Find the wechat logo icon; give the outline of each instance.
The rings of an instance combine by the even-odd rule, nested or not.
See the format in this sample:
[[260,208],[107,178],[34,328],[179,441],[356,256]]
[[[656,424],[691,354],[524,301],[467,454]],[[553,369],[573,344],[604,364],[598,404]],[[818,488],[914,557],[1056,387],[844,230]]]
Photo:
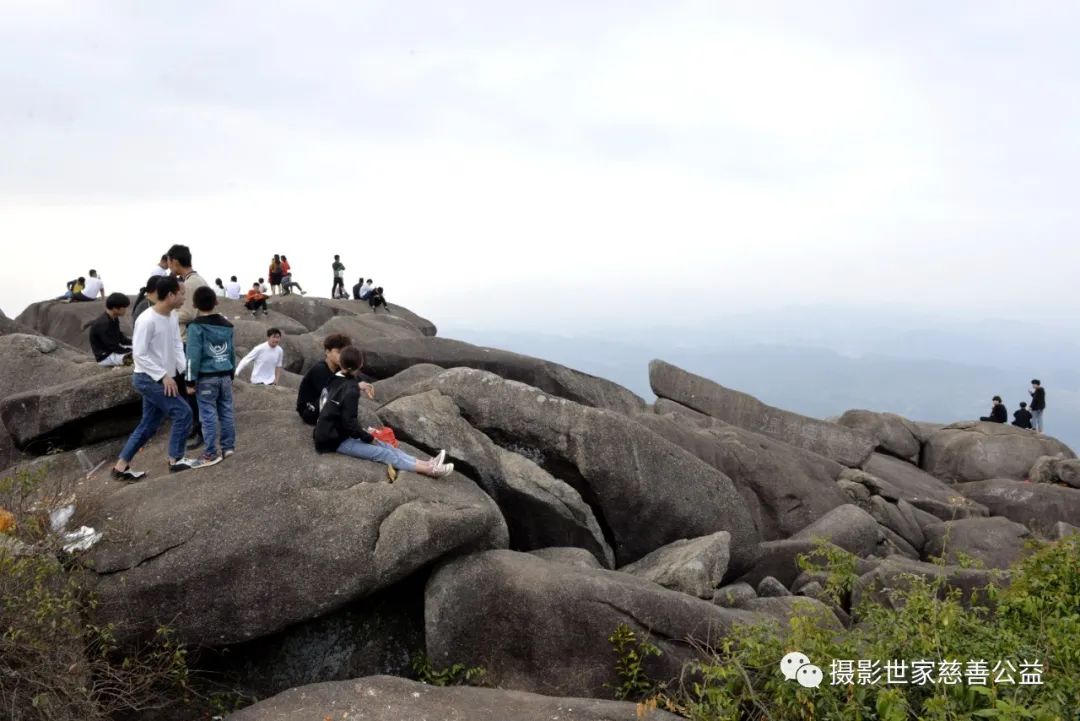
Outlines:
[[818,666],[811,664],[810,659],[800,652],[794,651],[785,655],[780,662],[780,671],[788,681],[796,680],[803,688],[817,688],[823,681],[823,672]]

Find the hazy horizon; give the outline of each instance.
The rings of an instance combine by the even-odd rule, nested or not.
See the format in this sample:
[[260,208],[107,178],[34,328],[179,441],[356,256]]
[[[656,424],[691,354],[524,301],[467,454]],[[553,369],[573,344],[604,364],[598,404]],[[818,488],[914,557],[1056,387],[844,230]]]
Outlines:
[[625,321],[652,328],[678,316],[690,325],[736,309],[754,312],[803,304],[907,309],[961,318],[1042,318],[1053,326],[1079,314],[1080,299],[1060,277],[1080,262],[1079,225],[1073,191],[1080,162],[1080,81],[1074,32],[1080,8],[1070,3],[903,4],[756,2],[547,3],[534,9],[479,0],[451,6],[435,3],[121,3],[54,1],[5,4],[0,36],[0,77],[6,90],[0,121],[6,144],[0,171],[0,229],[9,261],[0,288],[0,308],[16,316],[28,302],[59,295],[65,281],[96,267],[110,290],[136,291],[161,253],[175,241],[192,247],[196,268],[209,277],[237,275],[245,286],[264,275],[272,253],[288,254],[304,287],[328,294],[332,254],[343,256],[350,285],[362,273],[386,288],[388,298],[432,317],[487,327],[586,330]]

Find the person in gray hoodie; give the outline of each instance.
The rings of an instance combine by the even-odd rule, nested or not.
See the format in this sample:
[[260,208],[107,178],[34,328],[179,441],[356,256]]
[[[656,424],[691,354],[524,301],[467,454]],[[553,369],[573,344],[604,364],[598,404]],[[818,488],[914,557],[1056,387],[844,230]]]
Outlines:
[[[236,368],[233,325],[220,314],[214,312],[218,298],[212,288],[204,286],[196,289],[194,295],[194,306],[199,314],[189,323],[186,353],[187,359],[185,378],[188,394],[196,397],[206,446],[202,458],[205,463],[211,463],[230,456],[235,452],[235,426],[233,408],[232,383]],[[218,455],[218,433],[220,429],[221,456]]]

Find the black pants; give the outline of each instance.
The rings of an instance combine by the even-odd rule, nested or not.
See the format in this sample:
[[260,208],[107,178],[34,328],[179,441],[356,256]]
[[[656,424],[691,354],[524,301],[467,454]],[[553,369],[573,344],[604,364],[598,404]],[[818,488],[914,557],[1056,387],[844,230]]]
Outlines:
[[331,294],[332,299],[338,298],[337,290],[340,288],[342,294],[345,294],[344,279],[335,277],[333,283]]
[[245,306],[249,311],[254,312],[261,309],[265,311],[267,307],[266,299],[265,298],[258,300],[251,300],[246,302]]
[[[184,398],[192,412],[192,422],[191,431],[189,437],[197,435],[201,435],[202,429],[197,399],[197,394],[188,394],[186,391],[187,385],[183,374],[177,374],[174,379],[177,385],[178,391]],[[186,342],[185,344],[185,354],[186,352]]]

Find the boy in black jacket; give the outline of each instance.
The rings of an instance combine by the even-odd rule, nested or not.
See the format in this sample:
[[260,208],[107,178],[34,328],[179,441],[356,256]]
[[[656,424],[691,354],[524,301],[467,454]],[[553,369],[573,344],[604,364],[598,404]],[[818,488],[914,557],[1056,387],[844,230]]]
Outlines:
[[[298,390],[296,405],[296,411],[307,425],[315,425],[319,412],[319,403],[322,392],[331,382],[340,369],[339,358],[341,350],[351,345],[351,339],[343,334],[330,334],[324,340],[324,361],[316,364],[304,375]],[[374,399],[374,387],[366,380],[373,380],[357,371],[356,376],[363,379],[358,383],[359,390],[370,399]]]
[[1007,420],[1007,411],[1000,396],[995,395],[992,399],[993,404],[990,416],[983,416],[978,420],[985,422],[991,422],[1004,424]]
[[1042,418],[1046,405],[1046,395],[1045,390],[1038,379],[1031,380],[1032,389],[1028,392],[1032,396],[1031,409],[1033,427],[1038,433],[1043,433],[1043,422]]
[[132,340],[122,333],[118,320],[125,315],[130,304],[130,299],[122,293],[112,293],[106,298],[106,312],[94,321],[90,327],[89,340],[95,359],[100,366],[111,367],[131,364]]
[[359,388],[355,376],[361,364],[361,352],[351,345],[341,350],[339,357],[340,368],[324,391],[319,414],[313,433],[314,446],[319,453],[335,452],[361,459],[373,461],[391,466],[395,469],[409,471],[438,478],[449,475],[453,470],[453,464],[444,463],[446,452],[441,450],[431,461],[421,461],[384,442],[376,440],[372,434],[373,429],[360,429],[358,419]]
[[1014,412],[1014,422],[1011,424],[1020,428],[1028,429],[1032,429],[1032,413],[1027,410],[1027,402],[1021,402],[1018,410]]

